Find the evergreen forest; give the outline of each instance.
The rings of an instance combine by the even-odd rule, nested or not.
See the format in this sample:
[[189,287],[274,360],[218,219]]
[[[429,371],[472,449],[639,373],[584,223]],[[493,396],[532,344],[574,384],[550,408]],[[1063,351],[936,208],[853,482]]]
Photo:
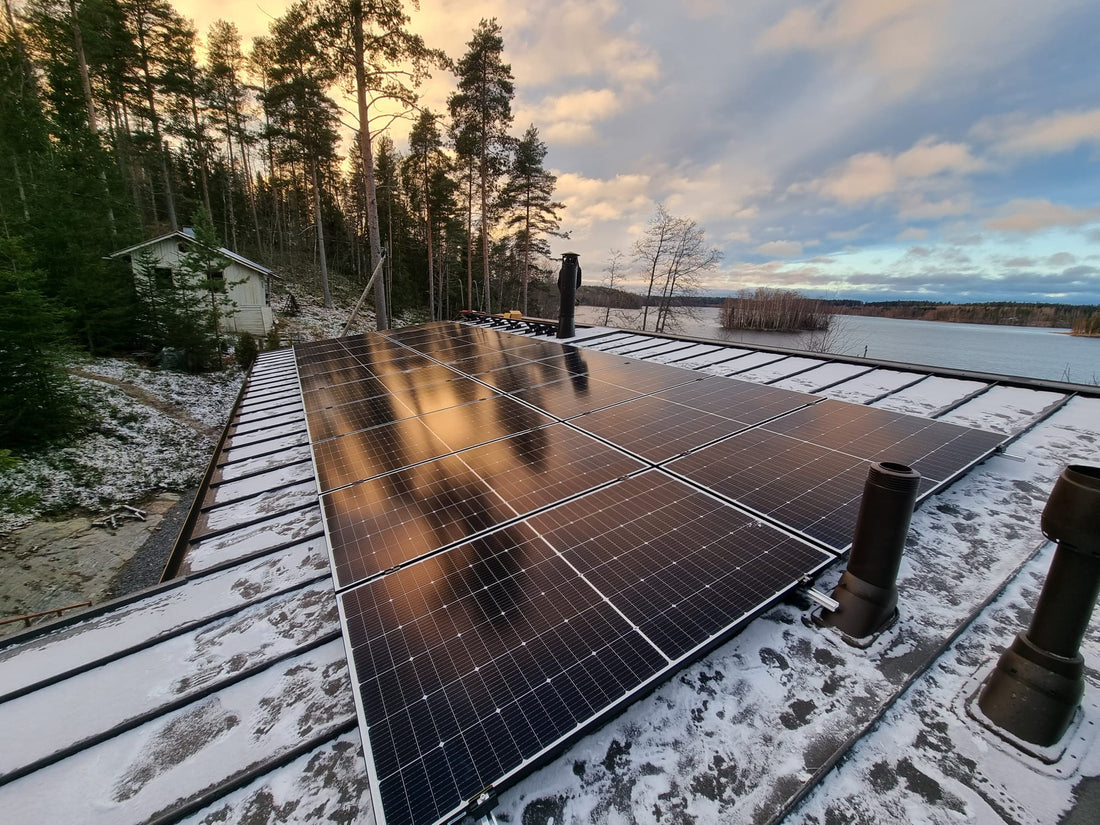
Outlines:
[[[332,307],[334,293],[357,296],[376,274],[370,295],[380,330],[397,319],[451,318],[464,306],[489,311],[517,308],[532,316],[556,312],[549,239],[560,232],[562,204],[554,201],[555,177],[543,167],[547,149],[535,125],[513,124],[514,77],[503,57],[503,32],[496,20],[482,20],[472,33],[465,53],[451,58],[412,32],[402,0],[302,0],[270,23],[269,34],[245,44],[233,22],[219,21],[200,33],[165,0],[3,0],[0,29],[0,301],[14,321],[0,330],[0,381],[29,389],[17,398],[6,392],[0,415],[0,444],[38,439],[51,409],[63,407],[64,381],[50,379],[66,346],[102,354],[167,347],[193,333],[195,314],[185,295],[142,300],[128,261],[108,259],[109,253],[187,226],[200,226],[207,250],[222,245],[276,271],[283,284],[298,285]],[[419,103],[418,90],[428,76],[454,77],[445,111],[432,111]],[[209,369],[223,358],[188,358],[189,369]],[[402,149],[391,134],[405,120]],[[206,307],[211,298],[191,290]]]

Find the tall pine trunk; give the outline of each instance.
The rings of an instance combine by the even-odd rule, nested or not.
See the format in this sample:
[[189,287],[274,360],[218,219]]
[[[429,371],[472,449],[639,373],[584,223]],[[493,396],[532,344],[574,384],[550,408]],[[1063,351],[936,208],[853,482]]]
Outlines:
[[325,308],[332,308],[333,304],[329,286],[328,273],[322,222],[321,193],[317,163],[316,158],[311,158],[310,163],[313,189],[314,213],[315,226],[317,238],[320,275]]

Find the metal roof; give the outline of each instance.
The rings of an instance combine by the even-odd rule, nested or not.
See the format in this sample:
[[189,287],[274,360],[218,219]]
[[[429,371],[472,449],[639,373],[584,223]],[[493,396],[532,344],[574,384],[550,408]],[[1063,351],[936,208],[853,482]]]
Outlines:
[[[993,376],[934,374],[924,368],[589,328],[570,343],[649,359],[991,429],[1013,436],[1007,448],[922,505],[914,516],[899,583],[902,620],[863,652],[807,624],[811,603],[799,597],[771,609],[732,639],[501,795],[495,815],[502,821],[896,822],[913,821],[1057,822],[1096,799],[1100,763],[1094,732],[1100,725],[1100,629],[1093,625],[1082,652],[1091,668],[1081,718],[1060,760],[1050,765],[1023,755],[975,723],[966,709],[976,683],[1029,615],[1052,550],[1039,533],[1039,515],[1055,478],[1067,462],[1100,462],[1100,390]],[[237,404],[182,544],[175,580],[0,642],[0,809],[10,821],[217,822],[371,821],[373,816],[292,352],[262,353]],[[816,586],[827,593],[843,565],[823,573]]]

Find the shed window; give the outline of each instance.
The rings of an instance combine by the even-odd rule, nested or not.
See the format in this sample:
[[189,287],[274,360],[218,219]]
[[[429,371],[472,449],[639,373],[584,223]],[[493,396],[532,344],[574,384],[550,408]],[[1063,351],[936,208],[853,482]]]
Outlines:
[[155,285],[155,289],[166,289],[170,288],[174,285],[172,268],[164,267],[156,267],[154,271]]

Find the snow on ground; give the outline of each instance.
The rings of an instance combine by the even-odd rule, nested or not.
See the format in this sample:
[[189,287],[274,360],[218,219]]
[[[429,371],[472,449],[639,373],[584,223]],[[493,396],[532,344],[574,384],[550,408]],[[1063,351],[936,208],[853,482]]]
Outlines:
[[[163,490],[181,491],[197,485],[214,449],[217,429],[224,425],[243,378],[237,369],[203,376],[145,370],[132,363],[107,358],[79,363],[80,370],[132,385],[145,399],[159,402],[159,410],[130,396],[122,387],[75,375],[73,379],[92,410],[89,425],[79,435],[67,441],[18,455],[18,464],[0,473],[0,532],[9,532],[39,517],[81,508],[98,513],[120,504],[136,504]],[[204,433],[172,417],[174,409],[182,419],[209,425]]]
[[229,369],[222,372],[196,375],[146,369],[132,361],[105,358],[91,360],[80,365],[83,371],[125,383],[139,388],[207,425],[220,430],[224,427],[228,412],[240,389],[242,376],[237,369]]

